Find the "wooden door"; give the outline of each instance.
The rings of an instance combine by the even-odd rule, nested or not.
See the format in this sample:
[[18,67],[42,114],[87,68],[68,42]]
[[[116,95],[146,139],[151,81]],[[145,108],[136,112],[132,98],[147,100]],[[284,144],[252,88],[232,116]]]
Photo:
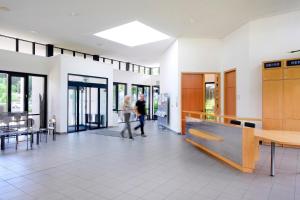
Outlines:
[[224,113],[225,115],[229,115],[236,116],[236,71],[235,69],[230,71],[225,72],[224,77]]
[[[196,111],[203,112],[203,96],[204,88],[203,90],[204,85],[204,81],[203,74],[182,74],[181,81],[181,89],[182,111]],[[186,115],[182,114],[182,134],[185,134],[185,116]]]

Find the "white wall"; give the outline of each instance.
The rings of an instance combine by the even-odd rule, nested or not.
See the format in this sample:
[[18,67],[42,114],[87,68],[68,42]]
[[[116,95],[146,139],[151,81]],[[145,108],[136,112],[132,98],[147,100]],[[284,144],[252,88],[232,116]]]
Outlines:
[[237,115],[241,117],[256,117],[261,118],[262,110],[262,101],[261,64],[263,61],[296,57],[300,57],[300,53],[292,54],[287,52],[300,49],[300,11],[280,15],[264,18],[249,22],[221,39],[205,39],[181,38],[168,49],[162,57],[161,62],[161,88],[162,92],[170,93],[176,100],[177,106],[173,106],[171,110],[172,123],[171,128],[176,131],[180,131],[180,118],[175,116],[180,116],[180,72],[222,72],[221,91],[221,108],[224,108],[223,101],[224,89],[223,72],[236,67],[237,73]]
[[179,75],[178,54],[178,41],[175,41],[166,51],[162,56],[160,62],[160,83],[161,93],[168,93],[170,96],[170,121],[169,128],[177,132],[180,132],[180,121],[179,98],[179,81],[180,73]]
[[262,92],[261,69],[261,65],[263,61],[288,58],[296,57],[300,57],[300,54],[290,54],[288,51],[300,49],[300,40],[298,39],[300,34],[300,11],[269,17],[253,21],[241,27],[223,39],[222,71],[235,67],[237,68],[237,115],[244,117],[261,117],[262,113]]
[[169,93],[171,98],[170,100],[171,104],[170,115],[170,126],[169,128],[177,132],[181,132],[181,89],[181,72],[216,72],[220,71],[221,61],[221,49],[222,45],[221,40],[215,39],[201,39],[179,38],[172,46],[168,48],[164,54],[161,59],[160,66],[160,73],[161,93]]
[[222,51],[221,50],[222,44],[221,40],[217,39],[208,39],[186,38],[179,38],[178,40],[179,64],[179,68],[181,72],[214,72],[219,71],[221,63],[221,55]]
[[[247,24],[232,33],[223,39],[222,65],[223,66],[219,69],[223,72],[231,69],[236,68],[236,72],[237,74],[236,78],[237,108],[237,116],[250,117],[254,117],[253,113],[249,113],[245,112],[246,106],[251,104],[251,97],[253,94],[253,92],[249,93],[252,89],[251,78],[249,75],[251,73],[249,61],[249,51],[250,43],[249,45],[250,36],[249,32],[250,28],[249,24]],[[224,73],[222,73],[221,91],[221,114],[224,110]]]
[[11,51],[3,50],[0,49],[0,70],[11,71],[21,72],[39,74],[47,75],[49,73],[51,66],[51,58],[49,58],[20,53],[15,52]]
[[[59,132],[67,132],[67,126],[68,110],[67,106],[68,96],[68,73],[75,74],[108,78],[108,126],[112,126],[112,112],[109,112],[112,110],[113,78],[113,69],[111,65],[100,62],[91,61],[66,55],[58,55],[56,59],[58,59],[58,66],[54,66],[50,74],[51,80],[54,80],[53,85],[54,84],[53,88],[57,88],[58,90],[52,100],[52,110],[51,115],[55,114],[58,123],[57,130]],[[56,89],[52,90],[52,94],[55,94],[55,90]],[[60,81],[55,81],[57,79],[58,77]]]

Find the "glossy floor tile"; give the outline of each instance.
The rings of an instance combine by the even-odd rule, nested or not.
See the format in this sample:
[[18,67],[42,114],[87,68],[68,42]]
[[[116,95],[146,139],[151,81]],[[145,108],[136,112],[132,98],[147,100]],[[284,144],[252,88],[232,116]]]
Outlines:
[[[41,199],[45,200],[50,199],[84,199],[106,200],[113,199],[128,200],[159,200],[168,199],[177,200],[181,199],[202,200],[226,200],[291,199],[300,199],[300,150],[276,148],[276,177],[269,177],[270,157],[270,150],[268,146],[262,146],[260,159],[258,163],[256,172],[252,174],[244,174],[220,162],[195,148],[184,141],[183,137],[169,131],[158,129],[155,122],[148,122],[145,129],[148,137],[144,138],[139,136],[132,140],[100,135],[92,131],[60,135],[55,142],[49,140],[47,144],[43,141],[39,147],[35,145],[33,150],[26,151],[25,147],[21,144],[19,149],[16,153],[13,143],[8,145],[8,149],[0,154],[0,199],[17,199],[24,200]],[[120,128],[112,128],[119,131]]]

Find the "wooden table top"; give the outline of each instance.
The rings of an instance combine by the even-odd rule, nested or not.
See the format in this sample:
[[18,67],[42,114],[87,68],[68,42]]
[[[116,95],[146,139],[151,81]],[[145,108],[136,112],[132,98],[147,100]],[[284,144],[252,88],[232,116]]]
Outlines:
[[263,139],[269,141],[281,144],[293,145],[300,146],[300,131],[295,131],[277,130],[271,130],[255,129],[255,136],[259,138],[259,139]]

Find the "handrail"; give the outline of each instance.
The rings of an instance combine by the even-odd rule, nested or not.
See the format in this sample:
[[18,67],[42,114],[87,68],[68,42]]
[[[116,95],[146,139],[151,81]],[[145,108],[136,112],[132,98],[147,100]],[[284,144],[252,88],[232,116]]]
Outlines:
[[220,119],[220,118],[233,120],[248,121],[262,121],[262,119],[258,118],[254,118],[238,117],[230,115],[220,115],[212,113],[208,113],[197,111],[182,111],[182,113],[186,113],[184,114],[189,116],[194,115],[199,115],[200,118],[204,118],[202,117],[207,116],[215,117]]

